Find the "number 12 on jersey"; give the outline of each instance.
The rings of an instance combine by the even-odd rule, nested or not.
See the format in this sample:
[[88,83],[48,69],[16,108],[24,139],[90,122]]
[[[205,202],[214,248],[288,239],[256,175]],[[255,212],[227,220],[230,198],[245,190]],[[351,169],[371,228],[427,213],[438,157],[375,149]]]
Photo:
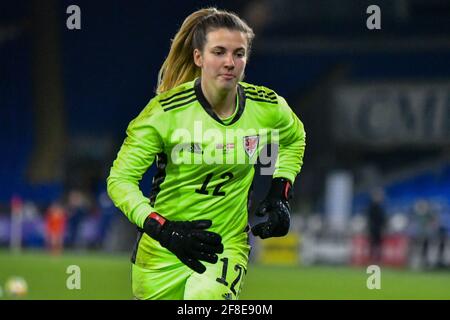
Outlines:
[[[213,197],[214,196],[225,196],[225,192],[219,190],[223,187],[223,186],[229,182],[233,177],[233,174],[230,172],[226,172],[221,175],[220,174],[220,178],[224,180],[216,186],[212,192]],[[209,193],[208,189],[208,185],[213,177],[215,173],[209,173],[206,177],[200,189],[196,189],[195,192],[201,194],[208,195]]]

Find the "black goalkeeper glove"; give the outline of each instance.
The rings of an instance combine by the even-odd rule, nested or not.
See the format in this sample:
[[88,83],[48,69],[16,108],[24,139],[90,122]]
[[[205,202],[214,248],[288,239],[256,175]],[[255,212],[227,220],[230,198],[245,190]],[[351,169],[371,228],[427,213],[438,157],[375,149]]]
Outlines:
[[253,235],[258,236],[262,239],[265,239],[271,237],[279,237],[284,236],[288,233],[290,225],[290,206],[288,201],[291,197],[291,185],[290,181],[284,178],[274,178],[272,181],[271,187],[266,197],[260,204],[256,211],[256,215],[261,217],[268,214],[268,220],[258,224],[252,228]]
[[200,261],[200,260],[215,264],[218,259],[217,254],[223,252],[222,238],[219,234],[205,230],[212,225],[211,220],[179,221],[170,221],[153,211],[145,220],[143,229],[149,236],[158,241],[164,247],[177,256],[180,261],[198,273],[202,273],[207,269]]

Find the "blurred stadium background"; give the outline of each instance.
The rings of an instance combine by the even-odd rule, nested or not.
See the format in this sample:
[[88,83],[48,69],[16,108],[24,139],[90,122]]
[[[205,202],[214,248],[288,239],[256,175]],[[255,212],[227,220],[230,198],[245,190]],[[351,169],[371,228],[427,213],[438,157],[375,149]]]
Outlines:
[[[5,289],[10,277],[22,277],[28,284],[27,294],[18,298],[41,299],[131,299],[129,258],[137,231],[113,205],[106,194],[105,181],[115,155],[125,136],[126,126],[153,96],[158,70],[169,48],[170,40],[185,17],[196,9],[209,5],[238,12],[253,27],[257,36],[246,74],[246,81],[273,88],[286,99],[305,124],[307,135],[307,148],[302,171],[295,185],[292,229],[288,237],[261,242],[251,238],[254,248],[242,298],[247,299],[450,299],[450,2],[433,0],[360,1],[340,0],[214,1],[134,1],[32,1],[19,0],[0,3],[0,279],[0,298],[12,298]],[[371,264],[381,265],[381,290],[368,290],[366,267]],[[67,6],[77,4],[81,10],[81,30],[69,30],[66,26]],[[366,8],[375,3],[381,8],[381,30],[368,30]],[[67,290],[68,265],[78,265],[81,269],[81,290]],[[265,195],[270,177],[257,175],[254,204]],[[377,252],[370,249],[370,230],[381,230],[381,246]],[[142,191],[150,193],[153,169],[141,181]],[[373,228],[368,214],[374,206],[382,219],[376,219]],[[62,247],[52,235],[59,230],[64,233]],[[377,193],[378,207],[372,204]]]

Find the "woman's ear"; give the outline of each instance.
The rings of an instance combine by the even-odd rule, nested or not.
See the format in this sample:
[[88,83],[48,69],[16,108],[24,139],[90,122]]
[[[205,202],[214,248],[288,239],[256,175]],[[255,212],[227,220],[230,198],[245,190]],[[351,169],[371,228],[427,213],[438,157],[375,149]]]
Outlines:
[[203,61],[201,51],[197,49],[194,49],[193,54],[194,62],[196,66],[201,68],[202,66]]

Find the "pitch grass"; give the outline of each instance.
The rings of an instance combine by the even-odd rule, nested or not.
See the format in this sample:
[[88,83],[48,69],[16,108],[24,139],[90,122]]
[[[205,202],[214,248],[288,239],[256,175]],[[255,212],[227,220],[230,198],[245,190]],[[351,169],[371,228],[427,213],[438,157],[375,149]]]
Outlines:
[[[381,268],[381,290],[370,290],[365,286],[368,276],[365,268],[353,268],[338,266],[286,267],[280,266],[265,266],[250,264],[240,299],[284,299],[288,300],[309,299],[450,299],[450,270],[422,272]],[[41,251],[12,254],[7,251],[0,251],[0,286],[4,288],[6,280],[11,276],[21,276],[26,279],[29,289],[26,299],[131,299],[130,266],[128,255],[111,255],[100,253],[66,253],[62,256],[55,257]],[[69,265],[78,265],[81,271],[81,290],[67,290],[66,283],[69,276],[66,272]],[[9,298],[6,294],[3,290],[3,298]]]

